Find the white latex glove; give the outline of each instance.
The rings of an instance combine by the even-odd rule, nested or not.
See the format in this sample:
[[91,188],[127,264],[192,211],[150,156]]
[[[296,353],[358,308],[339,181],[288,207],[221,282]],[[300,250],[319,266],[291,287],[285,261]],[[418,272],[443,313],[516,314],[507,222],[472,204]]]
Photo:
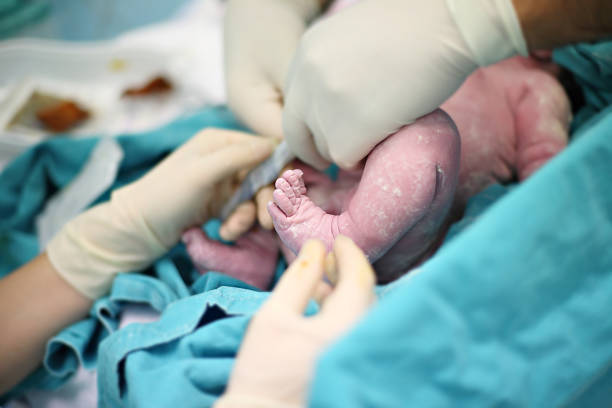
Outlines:
[[320,12],[320,0],[230,0],[226,11],[224,40],[225,58],[225,69],[228,103],[234,113],[255,133],[280,139],[282,135],[282,112],[283,94],[282,90],[289,64],[302,34],[311,20]]
[[[318,241],[308,241],[302,248],[297,258],[287,270],[266,302],[252,319],[232,372],[226,392],[215,404],[215,408],[300,407],[305,405],[309,386],[317,359],[323,350],[355,324],[367,310],[374,299],[375,276],[372,268],[361,250],[347,237],[339,236],[334,243],[333,256],[326,258],[324,245]],[[323,273],[326,268],[329,273],[338,275],[338,282],[332,292],[324,299],[321,311],[313,317],[304,317],[303,313],[310,298],[316,296],[316,292],[321,289]]]
[[250,230],[254,226],[257,221],[262,228],[269,230],[273,230],[273,222],[267,210],[267,205],[273,198],[274,187],[270,185],[261,188],[255,195],[253,201],[246,201],[238,206],[234,211],[223,223],[219,231],[221,238],[227,241],[234,241]]
[[142,270],[177,243],[182,232],[189,227],[199,225],[217,213],[234,188],[236,181],[234,176],[237,171],[255,165],[267,157],[273,149],[273,143],[265,139],[234,131],[215,129],[206,129],[196,135],[166,158],[140,179],[114,192],[109,202],[95,206],[67,223],[49,243],[46,250],[51,263],[63,278],[85,296],[95,299],[108,291],[116,273]]
[[[268,203],[273,200],[274,185],[263,186],[256,194],[253,201],[247,201],[241,204],[223,223],[219,232],[221,238],[227,241],[235,241],[241,236],[249,231],[257,221],[263,229],[273,230],[273,223],[271,217],[267,209]],[[279,177],[285,170],[290,168],[289,164],[279,173]]]
[[362,0],[338,13],[314,24],[304,35],[290,69],[285,89],[285,107],[283,119],[284,135],[291,148],[300,159],[320,169],[333,162],[344,168],[352,167],[368,154],[375,145],[404,125],[432,111],[443,103],[478,66],[490,64],[517,53],[526,54],[526,46],[516,14],[510,0]]

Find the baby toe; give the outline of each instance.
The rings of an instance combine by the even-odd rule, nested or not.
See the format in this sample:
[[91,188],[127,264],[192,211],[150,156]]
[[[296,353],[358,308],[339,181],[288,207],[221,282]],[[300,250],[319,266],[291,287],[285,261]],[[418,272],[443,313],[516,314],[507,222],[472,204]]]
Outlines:
[[268,202],[267,209],[269,214],[272,219],[274,226],[277,230],[285,230],[287,227],[287,216],[280,208],[277,204],[273,202]]
[[285,194],[285,192],[279,189],[275,189],[273,193],[273,200],[274,202],[286,216],[291,216],[294,212],[294,205],[290,198]]

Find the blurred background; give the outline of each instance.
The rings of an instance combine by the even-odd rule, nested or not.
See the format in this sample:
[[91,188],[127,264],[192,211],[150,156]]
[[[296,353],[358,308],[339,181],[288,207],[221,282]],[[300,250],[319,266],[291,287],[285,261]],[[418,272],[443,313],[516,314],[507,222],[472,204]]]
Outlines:
[[0,0],[0,170],[28,147],[50,138],[75,138],[87,136],[117,136],[156,129],[184,115],[225,102],[222,66],[222,21],[225,3],[220,0],[180,0],[174,1],[152,0],[107,1],[102,0],[68,1],[50,0]]

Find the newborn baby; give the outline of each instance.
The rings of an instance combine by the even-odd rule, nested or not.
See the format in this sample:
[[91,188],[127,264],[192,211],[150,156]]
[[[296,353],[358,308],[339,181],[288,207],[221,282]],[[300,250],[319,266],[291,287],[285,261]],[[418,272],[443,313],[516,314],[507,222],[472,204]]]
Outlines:
[[[569,102],[563,89],[553,76],[541,69],[533,59],[517,57],[474,72],[441,108],[404,127],[381,143],[370,153],[361,172],[340,172],[338,180],[334,182],[306,167],[287,171],[276,182],[273,201],[268,208],[281,241],[291,252],[296,253],[308,238],[319,238],[330,248],[336,235],[341,234],[351,237],[373,263],[380,283],[389,282],[424,260],[436,250],[451,222],[460,217],[468,198],[495,182],[505,183],[526,178],[566,145],[570,113]],[[209,240],[199,228],[185,232],[184,239],[188,250],[200,271],[217,270],[231,274],[261,288],[266,287],[272,277],[277,250],[273,237],[267,231],[255,230],[230,247]]]

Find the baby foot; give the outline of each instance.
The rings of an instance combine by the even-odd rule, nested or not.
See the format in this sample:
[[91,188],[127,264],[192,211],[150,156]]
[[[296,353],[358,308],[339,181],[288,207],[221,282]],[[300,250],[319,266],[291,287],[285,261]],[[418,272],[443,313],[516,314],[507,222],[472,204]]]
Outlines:
[[237,240],[234,246],[226,245],[220,242],[209,239],[200,228],[195,227],[188,230],[183,234],[182,239],[193,262],[199,272],[203,274],[210,271],[217,271],[232,276],[260,289],[267,289],[274,275],[278,252],[278,244],[273,232],[260,229],[256,229],[248,233]]
[[[296,255],[308,239],[317,239],[323,242],[328,250],[332,249],[335,238],[341,234],[350,237],[364,252],[371,261],[375,259],[380,255],[382,246],[379,241],[389,242],[389,236],[382,237],[371,233],[372,229],[364,228],[363,220],[355,221],[350,212],[343,210],[329,214],[320,207],[306,195],[307,190],[303,180],[303,172],[298,169],[285,171],[275,183],[276,188],[273,194],[273,202],[268,203],[268,209],[274,224],[275,229],[283,244]],[[349,206],[352,193],[344,195],[348,201],[344,204]],[[329,197],[334,196],[330,192]]]
[[335,217],[325,213],[321,208],[317,207],[311,199],[305,195],[307,191],[303,179],[303,172],[298,169],[285,171],[277,180],[275,184],[276,189],[273,193],[273,202],[268,203],[268,210],[272,218],[276,231],[281,239],[294,253],[298,252],[303,244],[310,238],[316,238],[323,241],[329,249],[334,239],[334,222]]
[[302,177],[303,173],[302,170],[297,169],[295,170],[286,170],[281,177],[277,180],[275,184],[276,189],[273,193],[274,201],[287,217],[293,216],[297,211],[302,203],[303,202],[307,202],[310,200],[304,195],[306,192],[306,188]]

